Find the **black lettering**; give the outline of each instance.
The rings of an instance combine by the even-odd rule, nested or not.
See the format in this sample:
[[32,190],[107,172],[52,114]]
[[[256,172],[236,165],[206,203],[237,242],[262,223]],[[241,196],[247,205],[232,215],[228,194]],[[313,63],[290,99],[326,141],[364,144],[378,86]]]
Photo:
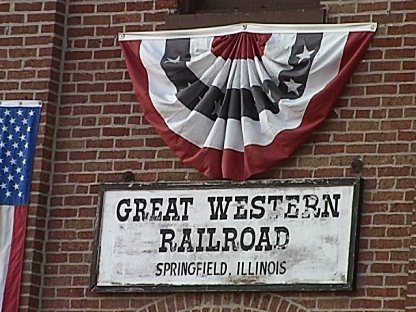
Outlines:
[[[148,216],[148,213],[145,213],[145,209],[147,204],[146,200],[143,198],[135,198],[134,201],[136,207],[135,212],[136,212],[134,218],[133,216],[133,221],[135,222],[147,220]],[[141,214],[141,219],[139,215],[139,214]]]
[[193,200],[192,196],[191,198],[180,198],[180,204],[183,205],[184,205],[182,217],[182,221],[187,221],[188,219],[188,209],[189,205],[193,205],[194,198]]
[[175,251],[176,249],[177,244],[173,242],[173,240],[175,237],[175,231],[171,229],[160,229],[160,233],[162,236],[161,245],[159,248],[159,252],[167,252],[168,250],[166,246],[167,245],[169,245],[169,250],[171,251]]
[[[250,227],[247,227],[242,230],[240,240],[240,244],[241,248],[245,251],[251,250],[253,247],[255,243],[255,233],[254,229]],[[249,234],[251,237],[249,243],[247,243],[245,242],[245,238],[246,234]]]
[[219,251],[220,247],[220,241],[217,241],[216,245],[214,247],[213,244],[213,235],[215,234],[216,230],[216,228],[207,228],[207,232],[209,235],[209,246],[206,247],[206,251],[215,251],[213,252]]
[[189,252],[193,252],[194,250],[193,246],[192,248],[192,243],[190,235],[191,233],[191,229],[189,228],[184,228],[183,230],[183,234],[181,243],[177,250],[179,252],[184,252],[185,250],[185,249],[184,245],[187,245],[187,247],[186,251]]
[[289,242],[289,232],[287,228],[285,227],[275,227],[274,230],[276,233],[276,243],[274,247],[278,249],[285,249],[287,246]]
[[265,212],[265,211],[264,207],[257,204],[257,202],[260,202],[261,204],[265,204],[266,198],[265,196],[256,196],[252,199],[251,203],[251,207],[252,206],[254,210],[258,210],[258,212],[256,213],[252,210],[250,210],[250,219],[260,219],[264,216]]
[[314,217],[319,217],[320,215],[320,209],[321,208],[317,207],[319,200],[318,201],[318,196],[311,194],[309,195],[305,195],[304,194],[303,199],[305,202],[305,208],[302,214],[302,218],[310,218],[312,210]]
[[[168,207],[163,217],[163,221],[169,221],[174,220],[172,221],[177,221],[179,220],[179,216],[176,204],[177,199],[175,198],[168,198]],[[171,217],[170,215],[172,214],[173,216]]]
[[124,213],[122,216],[121,211],[121,206],[123,205],[127,205],[127,207],[131,206],[130,205],[130,199],[124,199],[120,200],[117,206],[116,215],[117,213],[117,218],[120,222],[124,222],[128,220],[130,213],[133,210],[130,208],[125,208],[124,209]]
[[156,271],[155,275],[158,276],[159,276],[163,273],[162,272],[163,263],[159,263],[161,262],[157,263],[156,267]]
[[[270,243],[269,232],[270,228],[268,227],[261,227],[260,230],[261,232],[260,237],[258,243],[255,248],[256,251],[260,251],[265,250],[265,251],[270,250],[272,249],[272,245]],[[264,249],[262,244],[266,244],[264,246]]]
[[233,251],[237,251],[238,248],[237,247],[235,240],[237,236],[237,230],[233,228],[223,228],[224,240],[224,244],[222,248],[222,251],[228,251],[230,250],[229,243],[233,244],[232,245],[232,249]]
[[[237,210],[235,214],[234,215],[234,219],[247,219],[247,213],[246,206],[248,202],[248,196],[237,196],[236,195],[235,200],[237,203]],[[243,211],[245,212],[242,212]]]
[[[150,221],[161,221],[161,217],[162,213],[158,210],[161,208],[162,208],[163,200],[162,198],[152,198],[151,197],[150,202],[152,205],[152,210],[150,218]],[[158,212],[159,212],[157,215],[155,214]]]
[[338,202],[341,196],[340,194],[333,194],[333,198],[335,202],[335,204],[332,203],[331,196],[328,194],[324,194],[323,197],[324,203],[325,201],[325,206],[324,210],[321,215],[321,217],[329,217],[328,207],[329,208],[330,208],[332,216],[333,217],[339,217],[338,204]]
[[[207,199],[210,204],[211,208],[211,211],[210,220],[218,220],[218,219],[222,220],[226,220],[228,216],[227,215],[228,208],[230,203],[233,197],[227,196],[224,198],[221,196],[217,196],[219,197],[208,197]],[[226,205],[223,209],[223,201],[225,198],[226,204]],[[215,199],[217,201],[217,205],[215,209],[214,204]],[[220,212],[220,216],[218,218],[218,216],[219,211]]]
[[299,196],[297,195],[287,195],[286,198],[287,202],[288,201],[287,205],[287,209],[284,215],[284,218],[298,218],[299,210],[297,206],[297,205],[299,202]]
[[204,247],[202,247],[202,241],[203,235],[205,232],[205,228],[199,228],[198,227],[197,232],[199,236],[198,241],[198,245],[195,250],[197,252],[199,252],[204,251]]
[[287,269],[286,268],[286,261],[282,261],[279,266],[280,270],[279,268],[279,274],[285,274]]
[[[270,195],[272,196],[268,196],[268,204],[272,204],[273,205],[272,208],[273,211],[278,212],[278,214],[276,214],[276,219],[278,216],[280,211],[281,212],[283,210],[281,205],[283,201],[283,196],[281,195],[276,195],[278,196]],[[280,205],[278,207],[278,203],[279,201]]]

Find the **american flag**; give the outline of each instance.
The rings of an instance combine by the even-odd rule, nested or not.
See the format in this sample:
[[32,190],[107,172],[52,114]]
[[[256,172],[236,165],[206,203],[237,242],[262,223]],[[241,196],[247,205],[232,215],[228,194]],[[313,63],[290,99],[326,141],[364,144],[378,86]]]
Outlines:
[[119,38],[133,86],[148,122],[154,126],[164,140],[184,163],[193,166],[209,177],[242,180],[261,172],[290,156],[328,116],[352,73],[364,54],[375,32],[376,24],[322,25],[278,25],[242,24],[214,28],[120,34]]
[[35,152],[37,134],[41,111],[41,103],[37,101],[2,101],[0,105],[0,307],[2,312],[16,312],[18,308],[24,246],[27,211],[27,206],[29,202],[33,160]]

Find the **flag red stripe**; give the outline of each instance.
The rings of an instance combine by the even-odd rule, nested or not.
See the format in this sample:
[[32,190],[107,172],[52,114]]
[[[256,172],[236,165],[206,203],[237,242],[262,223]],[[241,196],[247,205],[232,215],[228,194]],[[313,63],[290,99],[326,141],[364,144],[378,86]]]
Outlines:
[[269,146],[250,145],[245,147],[244,153],[228,149],[220,150],[209,148],[199,148],[170,130],[163,119],[154,107],[148,93],[148,78],[147,73],[137,54],[140,45],[139,41],[127,41],[121,42],[129,71],[139,101],[143,108],[145,117],[155,128],[168,145],[183,162],[196,168],[209,178],[224,178],[240,180],[244,180],[253,175],[262,172],[290,156],[301,144],[307,140],[314,130],[324,121],[331,111],[349,78],[365,52],[374,34],[373,32],[350,33],[345,47],[338,76],[321,91],[312,98],[307,108],[300,126],[295,129],[282,131]]
[[21,277],[23,266],[24,245],[27,214],[27,206],[17,206],[14,208],[13,229],[12,240],[5,287],[2,312],[14,312],[18,311]]

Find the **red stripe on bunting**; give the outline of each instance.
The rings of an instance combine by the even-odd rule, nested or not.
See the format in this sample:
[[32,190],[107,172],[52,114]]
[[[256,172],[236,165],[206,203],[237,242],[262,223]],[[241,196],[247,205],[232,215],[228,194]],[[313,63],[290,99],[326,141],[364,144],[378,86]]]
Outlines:
[[222,57],[224,60],[231,59],[253,59],[256,57],[260,59],[264,54],[265,45],[270,38],[272,34],[262,34],[242,33],[223,36],[215,37],[212,43],[212,54],[218,57]]
[[14,206],[13,230],[9,260],[6,280],[4,294],[2,312],[14,312],[18,311],[20,289],[23,264],[24,249],[26,225],[27,213],[27,206]]

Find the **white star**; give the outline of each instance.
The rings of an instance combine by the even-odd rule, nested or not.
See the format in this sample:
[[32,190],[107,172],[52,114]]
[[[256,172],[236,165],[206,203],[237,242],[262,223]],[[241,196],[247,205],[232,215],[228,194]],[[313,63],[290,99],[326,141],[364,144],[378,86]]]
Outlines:
[[15,118],[11,118],[9,122],[11,123],[9,124],[14,124],[16,122]]
[[21,141],[25,141],[26,138],[24,134],[23,134],[19,137]]
[[21,180],[23,182],[25,178],[24,178],[23,174],[20,178],[20,182]]
[[8,140],[13,140],[13,135],[11,134],[8,135]]
[[0,158],[0,164],[3,164],[3,160],[4,162],[3,158]]
[[2,130],[4,132],[8,131],[7,130],[7,127],[3,125]]
[[21,192],[20,193],[19,191],[18,196],[20,199],[23,195],[23,193]]
[[23,126],[24,125],[28,124],[28,121],[25,117],[22,121]]
[[29,113],[29,116],[34,116],[34,111],[32,109]]
[[26,165],[26,159],[23,159],[22,162],[23,165]]
[[6,154],[6,157],[10,157],[11,155],[11,151],[7,150],[5,154]]
[[5,143],[2,141],[0,141],[0,148],[1,148],[5,147]]
[[9,172],[9,169],[6,165],[3,169],[4,174],[5,173]]
[[2,183],[1,185],[1,189],[6,189],[6,187],[7,187],[5,183]]
[[4,114],[7,116],[10,115],[10,111],[7,109],[6,109]]
[[7,181],[12,181],[14,178],[10,173],[7,178],[9,180]]
[[12,148],[18,149],[18,143],[16,142],[14,142],[12,146],[14,147]]
[[0,117],[0,123],[1,123],[5,122],[2,120],[4,119]]
[[28,143],[26,142],[24,146],[26,150],[28,147]]
[[14,187],[15,190],[18,190],[19,188],[19,184],[15,183],[13,187]]
[[174,59],[170,58],[166,58],[168,59],[164,62],[167,63],[171,63],[176,64],[180,62],[180,56],[176,56],[178,57]]
[[28,127],[27,130],[27,132],[30,132],[31,131],[31,127]]
[[13,157],[10,162],[12,165],[15,165],[17,162]]
[[302,53],[296,54],[296,58],[297,57],[299,58],[299,62],[297,63],[299,63],[304,59],[310,59],[311,55],[316,51],[314,50],[308,50],[306,47],[306,45],[304,45],[304,48]]
[[14,132],[20,132],[20,126],[16,126],[14,130],[16,131]]
[[19,174],[21,173],[22,169],[19,167],[16,168],[16,173]]
[[17,112],[17,115],[22,116],[22,112],[23,114],[22,110],[19,109]]
[[289,81],[285,81],[283,82],[287,85],[288,91],[288,93],[293,92],[297,95],[299,96],[299,91],[297,89],[303,84],[296,83],[291,77]]
[[24,155],[23,151],[19,151],[18,154],[19,157],[23,157]]
[[6,192],[6,197],[10,197],[11,196],[11,192],[9,191]]

